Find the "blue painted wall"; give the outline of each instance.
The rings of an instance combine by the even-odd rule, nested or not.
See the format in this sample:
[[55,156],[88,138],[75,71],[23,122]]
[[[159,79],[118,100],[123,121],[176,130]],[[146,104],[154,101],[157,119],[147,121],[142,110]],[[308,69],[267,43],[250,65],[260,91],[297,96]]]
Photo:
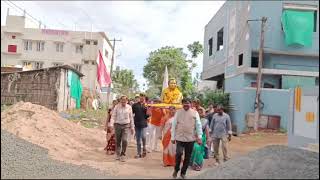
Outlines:
[[[296,52],[314,54],[319,54],[319,29],[313,33],[313,42],[312,47],[298,47],[286,46],[284,39],[284,34],[281,28],[281,18],[283,9],[283,5],[284,1],[250,1],[251,10],[250,11],[250,19],[256,19],[260,18],[264,16],[268,18],[266,23],[265,40],[265,47],[282,51]],[[258,49],[259,45],[260,31],[260,26],[261,22],[250,22],[250,36],[251,48]],[[319,6],[319,1],[292,1],[292,3],[297,4],[304,4],[315,5]],[[319,25],[319,15],[317,23],[318,21],[317,28]]]
[[[232,120],[232,123],[236,125],[238,133],[241,133],[246,130],[246,114],[254,111],[254,106],[256,90],[255,88],[249,88],[251,81],[255,81],[256,75],[248,75],[240,74],[240,75],[229,78],[226,81],[225,88],[225,92],[230,93],[230,103],[235,106],[235,110],[230,112],[230,116]],[[289,117],[289,105],[290,95],[289,90],[271,89],[262,89],[261,96],[262,101],[264,104],[264,108],[262,111],[263,114],[270,115],[277,115],[281,117],[281,128],[287,129],[287,124]],[[277,78],[265,76],[264,78],[264,82],[275,83],[277,82]]]
[[264,68],[273,69],[279,69],[292,70],[307,71],[311,71],[315,72],[319,71],[319,60],[318,58],[306,57],[292,56],[272,55],[274,56],[266,55],[264,61]]

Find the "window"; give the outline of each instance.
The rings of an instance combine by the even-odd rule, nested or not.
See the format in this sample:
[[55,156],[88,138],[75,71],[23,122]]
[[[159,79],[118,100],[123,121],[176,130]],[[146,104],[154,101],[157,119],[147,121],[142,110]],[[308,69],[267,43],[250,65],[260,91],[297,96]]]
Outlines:
[[251,67],[257,68],[258,66],[259,59],[256,55],[252,54],[251,59]]
[[105,57],[109,58],[108,57],[108,52],[109,51],[105,50]]
[[217,51],[219,51],[223,49],[223,28],[219,30],[217,34]]
[[23,67],[25,67],[29,69],[30,71],[32,68],[32,63],[29,61],[23,61],[22,64],[23,62]]
[[8,52],[12,52],[15,53],[17,52],[17,46],[15,45],[8,45]]
[[73,67],[79,71],[80,73],[81,71],[81,64],[73,64]]
[[31,51],[32,49],[32,41],[27,40],[25,41],[24,42],[24,50],[27,51]]
[[62,43],[57,43],[56,46],[56,52],[63,52],[63,48],[64,44]]
[[251,82],[251,87],[255,87],[256,88],[257,87],[257,83],[254,81],[255,82]]
[[83,52],[83,45],[76,45],[76,53],[78,53],[82,54]]
[[238,57],[238,66],[242,66],[243,64],[243,54],[240,54]]
[[264,83],[263,88],[275,88],[275,86],[269,83]]
[[96,45],[98,44],[98,41],[93,41],[93,44]]
[[213,55],[212,54],[212,51],[213,47],[212,49],[213,41],[211,37],[208,42],[208,46],[209,56]]
[[84,60],[84,62],[83,60],[84,64],[89,64],[89,60]]
[[34,65],[35,69],[39,69],[43,68],[43,62],[34,62]]
[[37,43],[37,51],[44,51],[44,44],[46,43],[39,41]]
[[63,63],[53,63],[53,66],[59,66],[63,65]]
[[16,36],[14,35],[13,34],[12,39],[16,39]]
[[96,61],[92,61],[92,65],[96,65]]
[[88,40],[86,40],[86,44],[89,45],[90,45],[90,41]]

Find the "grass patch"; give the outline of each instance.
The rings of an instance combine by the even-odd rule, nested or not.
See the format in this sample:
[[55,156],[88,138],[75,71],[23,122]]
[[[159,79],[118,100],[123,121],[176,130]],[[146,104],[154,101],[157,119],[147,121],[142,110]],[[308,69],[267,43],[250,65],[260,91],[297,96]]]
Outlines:
[[282,128],[281,129],[280,127],[279,132],[282,133],[286,134],[287,132],[287,130]]
[[1,112],[2,112],[9,108],[11,105],[1,105]]
[[68,120],[75,122],[79,122],[80,121],[83,126],[88,128],[103,127],[105,123],[105,121],[107,117],[107,108],[105,107],[102,108],[97,110],[89,109],[86,110],[82,109],[74,109],[66,111],[67,114],[72,115],[72,118]]

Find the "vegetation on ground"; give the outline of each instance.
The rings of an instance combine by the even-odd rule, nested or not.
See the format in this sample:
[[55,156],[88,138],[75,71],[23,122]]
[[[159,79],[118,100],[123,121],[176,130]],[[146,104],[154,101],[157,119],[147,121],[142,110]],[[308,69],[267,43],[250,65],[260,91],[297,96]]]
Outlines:
[[65,119],[67,119],[76,123],[80,122],[84,127],[91,128],[103,128],[105,124],[105,122],[107,118],[107,109],[106,107],[102,107],[102,108],[97,110],[91,109],[83,110],[85,109],[75,109],[69,110],[62,113],[66,113],[68,117]]
[[198,92],[194,93],[193,96],[194,97],[197,99],[199,99],[203,107],[204,106],[206,108],[211,104],[219,105],[223,105],[223,108],[224,106],[226,112],[230,112],[230,110],[234,109],[234,107],[231,103],[230,105],[230,94],[228,93],[223,92],[223,90],[215,90],[205,89],[205,90]]

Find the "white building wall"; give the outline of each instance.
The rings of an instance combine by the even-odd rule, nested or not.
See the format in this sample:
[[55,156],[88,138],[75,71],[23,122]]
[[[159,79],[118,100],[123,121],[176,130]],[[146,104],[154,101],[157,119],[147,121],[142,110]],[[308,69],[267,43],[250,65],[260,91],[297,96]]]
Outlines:
[[[52,66],[57,63],[71,65],[76,64],[81,65],[81,72],[85,75],[82,80],[83,86],[92,90],[96,89],[98,84],[96,80],[97,70],[97,66],[96,62],[98,55],[98,50],[100,50],[104,57],[105,62],[108,71],[110,71],[112,48],[104,33],[96,32],[65,31],[54,30],[59,33],[61,34],[53,34],[43,29],[39,29],[25,28],[25,18],[22,16],[7,16],[6,26],[1,26],[1,66],[23,65],[23,61],[38,62],[43,62],[43,68]],[[32,50],[28,51],[24,49],[24,40],[32,40]],[[37,41],[41,41],[45,42],[44,51],[37,51]],[[8,45],[17,45],[17,53],[8,53]],[[63,52],[56,52],[56,43],[63,43]],[[76,45],[83,45],[83,53],[76,53]],[[108,50],[108,57],[105,57],[105,50]],[[93,45],[93,41],[97,41],[98,45]],[[85,44],[87,40],[90,41],[90,45]],[[11,38],[15,35],[15,39]]]

